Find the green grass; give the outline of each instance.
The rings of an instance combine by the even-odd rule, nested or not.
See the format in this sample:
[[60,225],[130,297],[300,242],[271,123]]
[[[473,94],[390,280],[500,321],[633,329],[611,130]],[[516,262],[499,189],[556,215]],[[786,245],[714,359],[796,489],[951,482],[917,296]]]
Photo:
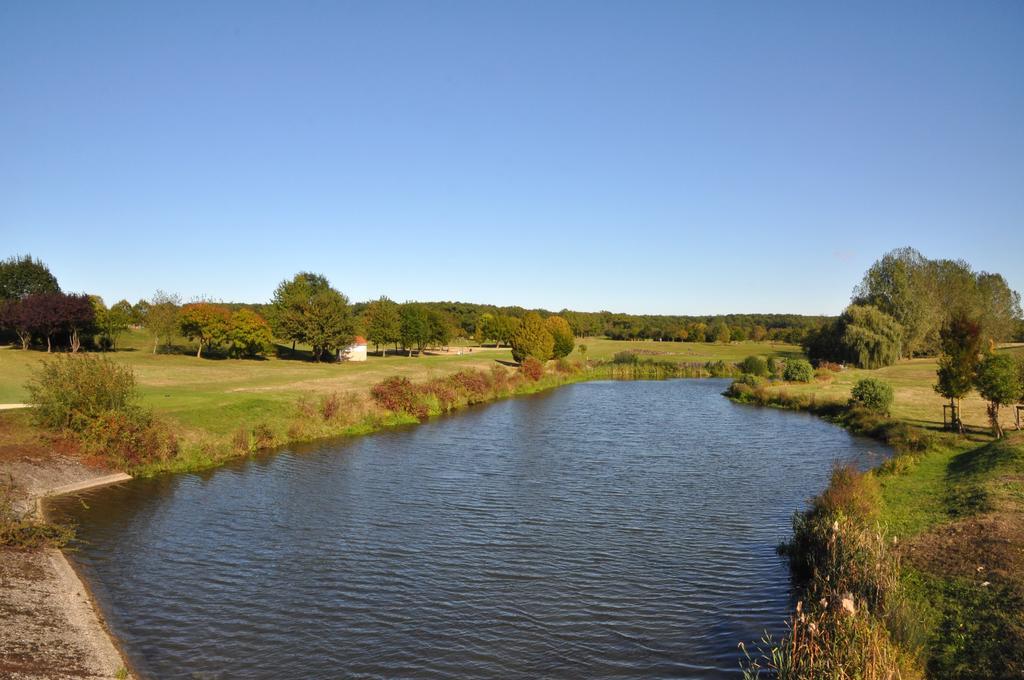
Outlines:
[[[260,360],[242,360],[209,358],[197,359],[185,345],[172,354],[151,354],[152,338],[143,331],[131,331],[120,338],[118,351],[107,354],[114,360],[132,367],[137,377],[143,403],[187,428],[218,435],[230,434],[242,426],[282,419],[282,412],[290,409],[301,395],[356,391],[364,393],[374,384],[391,375],[403,375],[417,382],[467,368],[488,368],[496,361],[512,362],[510,349],[475,348],[462,354],[410,356],[392,353],[383,358],[372,353],[365,363],[321,363],[277,357]],[[588,359],[610,359],[616,352],[628,349],[670,352],[656,358],[677,361],[738,361],[750,354],[789,355],[800,350],[794,345],[747,343],[727,344],[691,343],[628,342],[591,338],[581,341],[588,346]],[[0,348],[0,403],[17,403],[28,398],[24,386],[35,366],[46,358],[45,352]]]
[[748,356],[754,355],[793,358],[804,356],[801,349],[798,345],[782,343],[755,342],[717,343],[694,343],[649,341],[622,341],[603,338],[586,338],[576,342],[587,346],[587,358],[592,359],[610,360],[617,352],[630,351],[640,352],[644,358],[681,362],[696,362],[721,361],[738,363]]

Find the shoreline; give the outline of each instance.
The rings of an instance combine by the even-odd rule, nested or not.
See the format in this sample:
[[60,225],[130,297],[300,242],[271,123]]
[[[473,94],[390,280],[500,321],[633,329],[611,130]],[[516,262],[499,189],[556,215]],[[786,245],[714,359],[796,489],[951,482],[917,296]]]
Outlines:
[[[111,632],[91,589],[61,548],[48,547],[40,550],[5,549],[0,581],[0,604],[6,612],[0,631],[0,670],[7,672],[12,679],[82,677],[98,680],[114,679],[121,680],[134,677],[118,639]],[[75,481],[37,491],[28,500],[34,504],[33,514],[40,520],[46,521],[48,500],[59,496],[124,482],[133,478],[123,472],[93,477],[83,477]]]

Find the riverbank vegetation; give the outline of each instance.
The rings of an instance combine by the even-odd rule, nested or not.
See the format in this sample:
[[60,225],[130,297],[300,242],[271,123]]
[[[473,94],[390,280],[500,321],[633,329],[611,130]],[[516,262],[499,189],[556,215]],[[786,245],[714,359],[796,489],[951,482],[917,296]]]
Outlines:
[[[857,361],[852,363],[884,367],[873,370],[850,369],[821,362],[813,382],[802,384],[747,374],[734,382],[727,394],[738,402],[810,411],[889,444],[895,455],[878,468],[863,473],[845,466],[836,470],[827,489],[793,518],[793,537],[779,548],[792,567],[799,601],[783,640],[767,640],[747,658],[746,677],[813,678],[1010,678],[1024,675],[1024,432],[1009,433],[1003,407],[1024,402],[1024,346],[996,347],[992,335],[980,343],[986,323],[962,310],[946,319],[935,333],[942,355],[936,360]],[[925,332],[916,348],[922,348],[931,335]],[[938,399],[950,399],[945,411]]]

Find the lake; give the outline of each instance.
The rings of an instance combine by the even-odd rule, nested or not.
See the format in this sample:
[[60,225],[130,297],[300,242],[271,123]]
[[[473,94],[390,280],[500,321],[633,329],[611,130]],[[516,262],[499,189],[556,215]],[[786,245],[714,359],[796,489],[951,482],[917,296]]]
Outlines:
[[778,634],[792,605],[788,569],[774,549],[789,533],[791,514],[824,487],[834,460],[876,463],[885,448],[806,414],[736,405],[721,396],[728,380],[675,380],[660,382],[590,382],[474,408],[416,426],[250,458],[209,472],[137,481],[58,500],[52,508],[79,523],[78,551],[72,554],[138,673],[149,678],[714,678],[738,676],[738,642],[757,640],[766,628]]

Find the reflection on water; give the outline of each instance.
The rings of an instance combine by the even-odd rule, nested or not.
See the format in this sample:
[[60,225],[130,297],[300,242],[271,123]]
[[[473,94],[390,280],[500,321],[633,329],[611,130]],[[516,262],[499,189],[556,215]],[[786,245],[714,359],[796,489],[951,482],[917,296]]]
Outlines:
[[823,486],[834,459],[863,459],[881,447],[806,415],[734,405],[720,396],[724,381],[591,382],[479,408],[412,428],[253,459],[207,473],[143,480],[61,501],[59,509],[74,516],[83,542],[74,554],[139,672],[153,678],[524,677],[724,677],[738,674],[737,642],[758,639],[765,628],[778,630],[790,606],[787,568],[774,553],[776,544],[788,534],[790,515]]

